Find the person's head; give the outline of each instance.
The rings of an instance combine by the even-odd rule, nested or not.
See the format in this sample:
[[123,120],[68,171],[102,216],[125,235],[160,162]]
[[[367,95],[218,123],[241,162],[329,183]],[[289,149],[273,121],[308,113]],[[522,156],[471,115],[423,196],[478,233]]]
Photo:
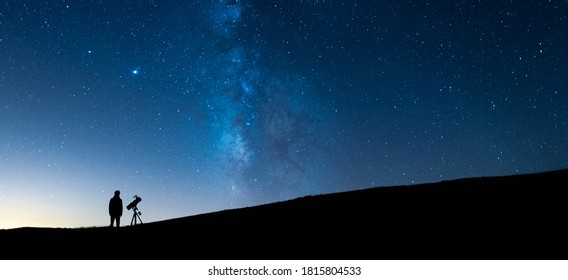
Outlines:
[[118,190],[117,190],[114,192],[115,196],[119,196],[120,195],[120,191]]

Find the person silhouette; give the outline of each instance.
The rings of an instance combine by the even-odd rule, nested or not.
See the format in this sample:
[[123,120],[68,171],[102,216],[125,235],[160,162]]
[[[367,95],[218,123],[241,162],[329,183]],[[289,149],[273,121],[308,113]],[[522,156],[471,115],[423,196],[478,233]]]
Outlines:
[[115,219],[116,221],[116,227],[120,227],[120,219],[122,215],[123,211],[123,207],[122,200],[120,197],[120,192],[121,191],[117,190],[114,192],[114,196],[110,199],[109,206],[110,223],[110,227],[113,227],[114,223]]

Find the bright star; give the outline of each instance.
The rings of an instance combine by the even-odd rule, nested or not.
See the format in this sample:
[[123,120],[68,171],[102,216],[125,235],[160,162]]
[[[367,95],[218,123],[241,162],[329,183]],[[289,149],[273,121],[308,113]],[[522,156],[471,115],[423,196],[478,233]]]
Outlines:
[[138,69],[134,69],[133,71],[132,69],[132,74],[134,74],[134,75],[138,74]]

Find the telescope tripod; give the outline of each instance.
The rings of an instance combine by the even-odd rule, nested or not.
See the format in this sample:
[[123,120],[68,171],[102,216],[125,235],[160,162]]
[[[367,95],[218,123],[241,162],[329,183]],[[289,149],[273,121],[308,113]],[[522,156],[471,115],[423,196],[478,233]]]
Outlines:
[[136,206],[135,208],[134,206],[133,211],[133,216],[131,222],[131,227],[134,223],[134,225],[138,225],[137,224],[138,219],[142,225],[143,223],[140,217],[141,213]]

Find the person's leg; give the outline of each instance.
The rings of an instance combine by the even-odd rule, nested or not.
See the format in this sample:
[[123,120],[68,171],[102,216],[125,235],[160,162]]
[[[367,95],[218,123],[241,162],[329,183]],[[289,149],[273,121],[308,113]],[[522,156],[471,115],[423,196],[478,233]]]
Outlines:
[[120,227],[120,218],[122,217],[118,216],[117,215],[116,220],[117,227]]
[[110,225],[110,227],[113,227],[115,218],[114,216],[110,216],[110,222],[111,220]]

